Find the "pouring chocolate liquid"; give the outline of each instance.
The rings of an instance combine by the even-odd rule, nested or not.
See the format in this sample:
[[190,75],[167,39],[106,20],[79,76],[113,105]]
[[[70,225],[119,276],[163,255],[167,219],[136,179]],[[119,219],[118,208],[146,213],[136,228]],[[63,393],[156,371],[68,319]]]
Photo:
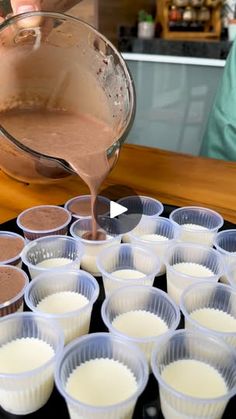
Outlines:
[[[1,56],[0,77],[0,167],[8,174],[16,179],[31,182],[46,182],[59,179],[74,173],[78,174],[88,185],[92,198],[92,212],[99,187],[117,161],[120,148],[132,123],[135,109],[134,87],[130,75],[122,58],[113,45],[93,28],[75,18],[55,13],[34,12],[13,17],[0,26],[0,52]],[[96,236],[96,225],[94,221],[93,236]]]

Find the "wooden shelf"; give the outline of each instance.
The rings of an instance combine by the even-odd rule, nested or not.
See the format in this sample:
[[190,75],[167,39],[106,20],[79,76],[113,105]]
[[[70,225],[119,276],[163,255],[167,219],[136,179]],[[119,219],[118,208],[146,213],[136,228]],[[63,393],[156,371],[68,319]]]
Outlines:
[[[186,30],[182,31],[179,30],[169,29],[169,13],[170,9],[173,4],[171,0],[157,0],[157,10],[156,21],[161,25],[162,29],[161,38],[169,40],[193,40],[202,39],[200,40],[209,39],[219,39],[221,34],[221,3],[216,6],[210,8],[210,20],[204,24],[204,29],[201,31]],[[194,9],[199,9],[198,7]]]

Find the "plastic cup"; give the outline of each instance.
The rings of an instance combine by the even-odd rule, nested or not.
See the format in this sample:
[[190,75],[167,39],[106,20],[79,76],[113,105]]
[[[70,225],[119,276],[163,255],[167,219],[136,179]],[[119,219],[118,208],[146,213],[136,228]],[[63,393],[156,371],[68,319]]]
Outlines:
[[[65,203],[64,208],[65,208],[72,214],[73,220],[87,218],[91,216],[91,195],[80,195],[82,196],[77,196],[69,200]],[[96,205],[96,215],[100,215],[104,216],[108,214],[109,214],[110,208],[110,200],[107,198],[99,195],[97,196]]]
[[[215,419],[221,418],[228,401],[236,392],[236,360],[234,350],[227,345],[220,338],[206,334],[183,330],[179,330],[173,332],[168,335],[161,338],[153,351],[151,363],[153,372],[159,384],[161,407],[165,419],[196,419],[200,418]],[[196,377],[192,375],[186,364],[179,369],[179,378],[186,377],[186,366],[188,370],[188,393],[181,391],[167,381],[163,375],[163,371],[176,361],[199,361],[210,367],[211,372],[219,373],[226,385],[225,394],[217,397],[206,397],[190,395],[192,384],[196,382]],[[202,394],[201,386],[207,385],[209,389],[215,383],[208,377],[200,376],[198,382],[200,389],[200,394]]]
[[226,277],[227,281],[232,287],[236,289],[236,263],[231,263],[233,264],[230,264],[226,271]]
[[[160,262],[158,257],[149,249],[145,249],[133,244],[118,244],[120,245],[115,245],[108,249],[102,251],[97,258],[97,266],[102,275],[105,292],[106,296],[116,289],[128,285],[147,285],[152,286],[154,281],[155,276],[159,273],[160,267]],[[139,271],[137,277],[132,276],[130,279],[127,274],[124,278],[117,278],[115,271],[125,270],[128,275],[129,271]]]
[[9,265],[0,265],[0,317],[5,316],[11,314],[15,312],[19,312],[23,311],[23,298],[25,290],[29,282],[28,276],[24,271],[17,267]]
[[[231,229],[229,230],[225,230],[218,233],[215,238],[213,243],[215,247],[222,256],[223,256],[226,268],[231,264],[235,262],[236,262],[236,229]],[[221,282],[226,283],[227,283],[227,277],[224,275],[220,280]]]
[[[25,301],[27,305],[31,310],[57,322],[64,332],[65,344],[80,336],[88,333],[90,324],[92,308],[94,303],[98,297],[99,291],[99,287],[97,281],[88,273],[80,270],[78,271],[59,271],[56,276],[51,272],[47,272],[38,276],[35,280],[30,283],[25,292]],[[52,309],[50,307],[50,312],[43,311],[37,307],[42,300],[56,293],[69,292],[67,291],[82,295],[88,299],[88,302],[82,307],[72,311],[62,311],[59,313],[52,313]],[[69,304],[69,299],[66,303]]]
[[147,247],[151,249],[159,258],[161,262],[160,275],[162,275],[166,270],[164,262],[164,256],[169,246],[173,244],[177,241],[179,234],[179,228],[172,223],[169,219],[162,217],[153,218],[149,217],[143,217],[137,227],[129,234],[129,238],[132,243],[140,245],[142,247]]
[[[54,383],[53,377],[55,362],[63,348],[63,334],[60,327],[56,323],[37,314],[33,313],[19,313],[7,316],[0,320],[0,363],[2,355],[2,346],[21,339],[38,339],[37,344],[44,342],[47,350],[50,348],[53,354],[44,362],[42,351],[39,349],[41,355],[41,359],[36,368],[29,365],[34,365],[37,358],[37,353],[36,349],[32,355],[30,352],[31,346],[29,346],[29,351],[25,350],[21,355],[16,351],[15,363],[18,368],[18,372],[12,373],[3,372],[0,368],[0,403],[1,407],[12,414],[21,415],[25,415],[34,412],[43,406],[48,400],[52,392]],[[27,370],[24,369],[24,364],[27,365]]]
[[[197,282],[205,280],[209,280],[217,282],[224,272],[224,266],[221,255],[215,250],[207,247],[194,244],[182,243],[171,246],[168,249],[165,257],[167,281],[167,287],[168,293],[175,302],[179,304],[182,293],[188,286]],[[185,271],[181,270],[185,267]]]
[[179,240],[185,242],[190,242],[209,246],[210,248],[213,244],[213,241],[218,231],[223,225],[224,221],[222,216],[216,212],[212,210],[207,208],[191,206],[184,207],[173,210],[169,217],[171,221],[180,226],[180,235]]
[[[112,333],[138,346],[143,352],[149,365],[150,365],[151,354],[154,346],[157,341],[159,336],[176,329],[180,321],[180,312],[178,306],[170,299],[166,293],[156,288],[139,285],[134,285],[120,288],[112,292],[103,302],[101,312],[103,321],[111,333]],[[132,333],[125,332],[113,324],[113,322],[118,316],[125,315],[124,322],[124,327],[127,327],[128,318],[126,313],[135,312],[147,312],[148,315],[152,314],[156,316],[158,321],[163,321],[167,329],[163,331],[160,325],[156,323],[155,332],[147,336],[146,330],[149,318],[142,324],[140,319],[137,332],[136,324],[132,330],[131,325],[129,329]]]
[[[201,282],[188,287],[182,294],[180,302],[180,307],[185,319],[185,328],[195,330],[199,332],[209,333],[223,339],[228,344],[236,349],[236,290],[229,286],[217,283],[217,284],[210,282]],[[204,312],[201,311],[201,321],[193,318],[191,315],[197,310],[204,310]],[[229,330],[229,322],[226,316],[231,316],[234,323]]]
[[121,235],[119,233],[119,221],[116,219],[112,219],[108,217],[101,218],[102,220],[107,226],[106,231],[98,225],[97,226],[99,232],[103,232],[105,235],[105,240],[90,240],[83,238],[84,234],[92,231],[92,220],[89,216],[88,218],[81,219],[74,222],[71,226],[70,231],[71,235],[82,243],[84,247],[84,254],[82,257],[81,264],[81,268],[95,276],[102,276],[97,266],[96,259],[99,253],[104,249],[106,249],[112,245],[120,243],[121,239]]
[[[136,208],[139,215],[140,211],[140,203],[142,206],[142,213],[141,217],[143,218],[150,217],[156,217],[163,213],[164,208],[162,203],[159,201],[153,198],[144,196],[129,196],[120,199],[116,202],[121,205],[128,208],[131,212],[135,214]],[[122,242],[125,243],[130,243],[130,238],[128,234],[124,234],[122,237]],[[122,214],[123,220],[125,216],[125,214],[126,213]]]
[[[81,418],[92,419],[131,419],[136,402],[139,396],[145,388],[148,378],[148,367],[144,356],[140,350],[135,346],[120,338],[109,333],[95,333],[81,337],[67,345],[57,363],[55,378],[56,385],[59,391],[66,401],[71,419],[77,419]],[[67,390],[66,385],[69,377],[76,368],[87,361],[103,359],[117,361],[129,369],[132,373],[136,381],[137,387],[128,397],[119,402],[95,406],[91,404],[84,403],[70,395]],[[98,382],[85,380],[84,389],[90,393],[97,390],[97,386],[101,392],[103,385],[102,380]],[[104,372],[104,381],[109,383],[113,378],[108,368]],[[112,394],[113,389],[112,387],[109,389]]]
[[[4,264],[16,266],[20,268],[21,268],[22,264],[21,257],[21,252],[25,245],[25,241],[23,237],[18,234],[12,232],[6,231],[1,231],[0,234],[0,240],[2,244],[3,247],[8,246],[9,246],[8,257],[3,259],[1,254],[1,257],[0,264]],[[14,250],[13,244],[16,240],[19,244],[19,250],[15,249]],[[11,251],[11,247],[13,247],[12,249]],[[1,240],[3,239],[4,241]],[[20,245],[21,242],[21,247]]]
[[[50,270],[54,271],[56,277],[59,270],[64,269],[70,270],[73,269],[77,270],[80,269],[80,264],[83,253],[83,245],[72,237],[56,235],[52,236],[43,237],[28,243],[23,250],[21,254],[22,262],[28,267],[30,274],[32,280],[39,274]],[[41,263],[47,263],[43,266],[37,265]]]
[[[43,237],[51,235],[67,235],[68,231],[69,224],[71,220],[71,215],[69,211],[64,208],[58,206],[52,205],[42,205],[29,208],[19,214],[16,221],[19,228],[22,229],[25,238],[30,241]],[[42,228],[35,229],[27,227],[24,223],[24,217],[29,216],[29,215],[33,218],[37,218],[46,220],[45,212],[49,211],[52,212],[47,215],[48,226],[53,222],[54,228],[40,229]],[[59,216],[60,217],[57,224],[55,219]]]

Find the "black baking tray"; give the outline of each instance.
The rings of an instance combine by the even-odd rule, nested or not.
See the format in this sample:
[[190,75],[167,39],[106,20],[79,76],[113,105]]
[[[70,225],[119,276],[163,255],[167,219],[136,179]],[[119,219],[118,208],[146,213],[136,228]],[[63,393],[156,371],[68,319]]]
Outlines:
[[[158,391],[158,385],[152,373],[145,389],[137,402],[133,416],[133,419],[164,419],[164,418],[161,412]],[[17,415],[13,415],[6,412],[0,407],[0,419],[18,419],[22,418],[29,419],[57,418],[64,419],[69,419],[69,415],[67,409],[65,401],[55,387],[52,394],[46,405],[39,410],[31,414],[25,416]],[[102,278],[95,278],[98,280],[100,287],[100,292],[99,297],[94,305],[91,318],[90,333],[108,331],[103,323],[100,312],[102,303],[104,299],[104,290],[102,282]],[[234,419],[236,416],[236,395],[229,402],[225,411],[222,419]],[[22,231],[16,226],[16,218],[0,225],[0,230],[10,231],[22,234]],[[155,278],[154,286],[163,290],[166,291],[166,279],[165,275]],[[162,216],[168,217],[169,215],[176,207],[169,205],[164,205],[164,211]],[[221,230],[236,228],[234,224],[225,220],[224,224]],[[23,265],[23,269],[27,270]],[[182,320],[179,326],[181,327]]]

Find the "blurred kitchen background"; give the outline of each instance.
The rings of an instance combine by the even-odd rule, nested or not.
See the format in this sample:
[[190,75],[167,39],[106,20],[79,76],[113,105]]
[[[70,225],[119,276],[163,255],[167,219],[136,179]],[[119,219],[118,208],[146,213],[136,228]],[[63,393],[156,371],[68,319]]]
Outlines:
[[[135,83],[137,98],[137,110],[134,124],[127,141],[131,143],[149,146],[196,155],[200,153],[203,134],[214,99],[217,87],[221,78],[226,59],[236,35],[236,25],[235,0],[84,0],[69,12],[98,28],[122,53],[129,67]],[[0,5],[7,0],[0,0]]]

